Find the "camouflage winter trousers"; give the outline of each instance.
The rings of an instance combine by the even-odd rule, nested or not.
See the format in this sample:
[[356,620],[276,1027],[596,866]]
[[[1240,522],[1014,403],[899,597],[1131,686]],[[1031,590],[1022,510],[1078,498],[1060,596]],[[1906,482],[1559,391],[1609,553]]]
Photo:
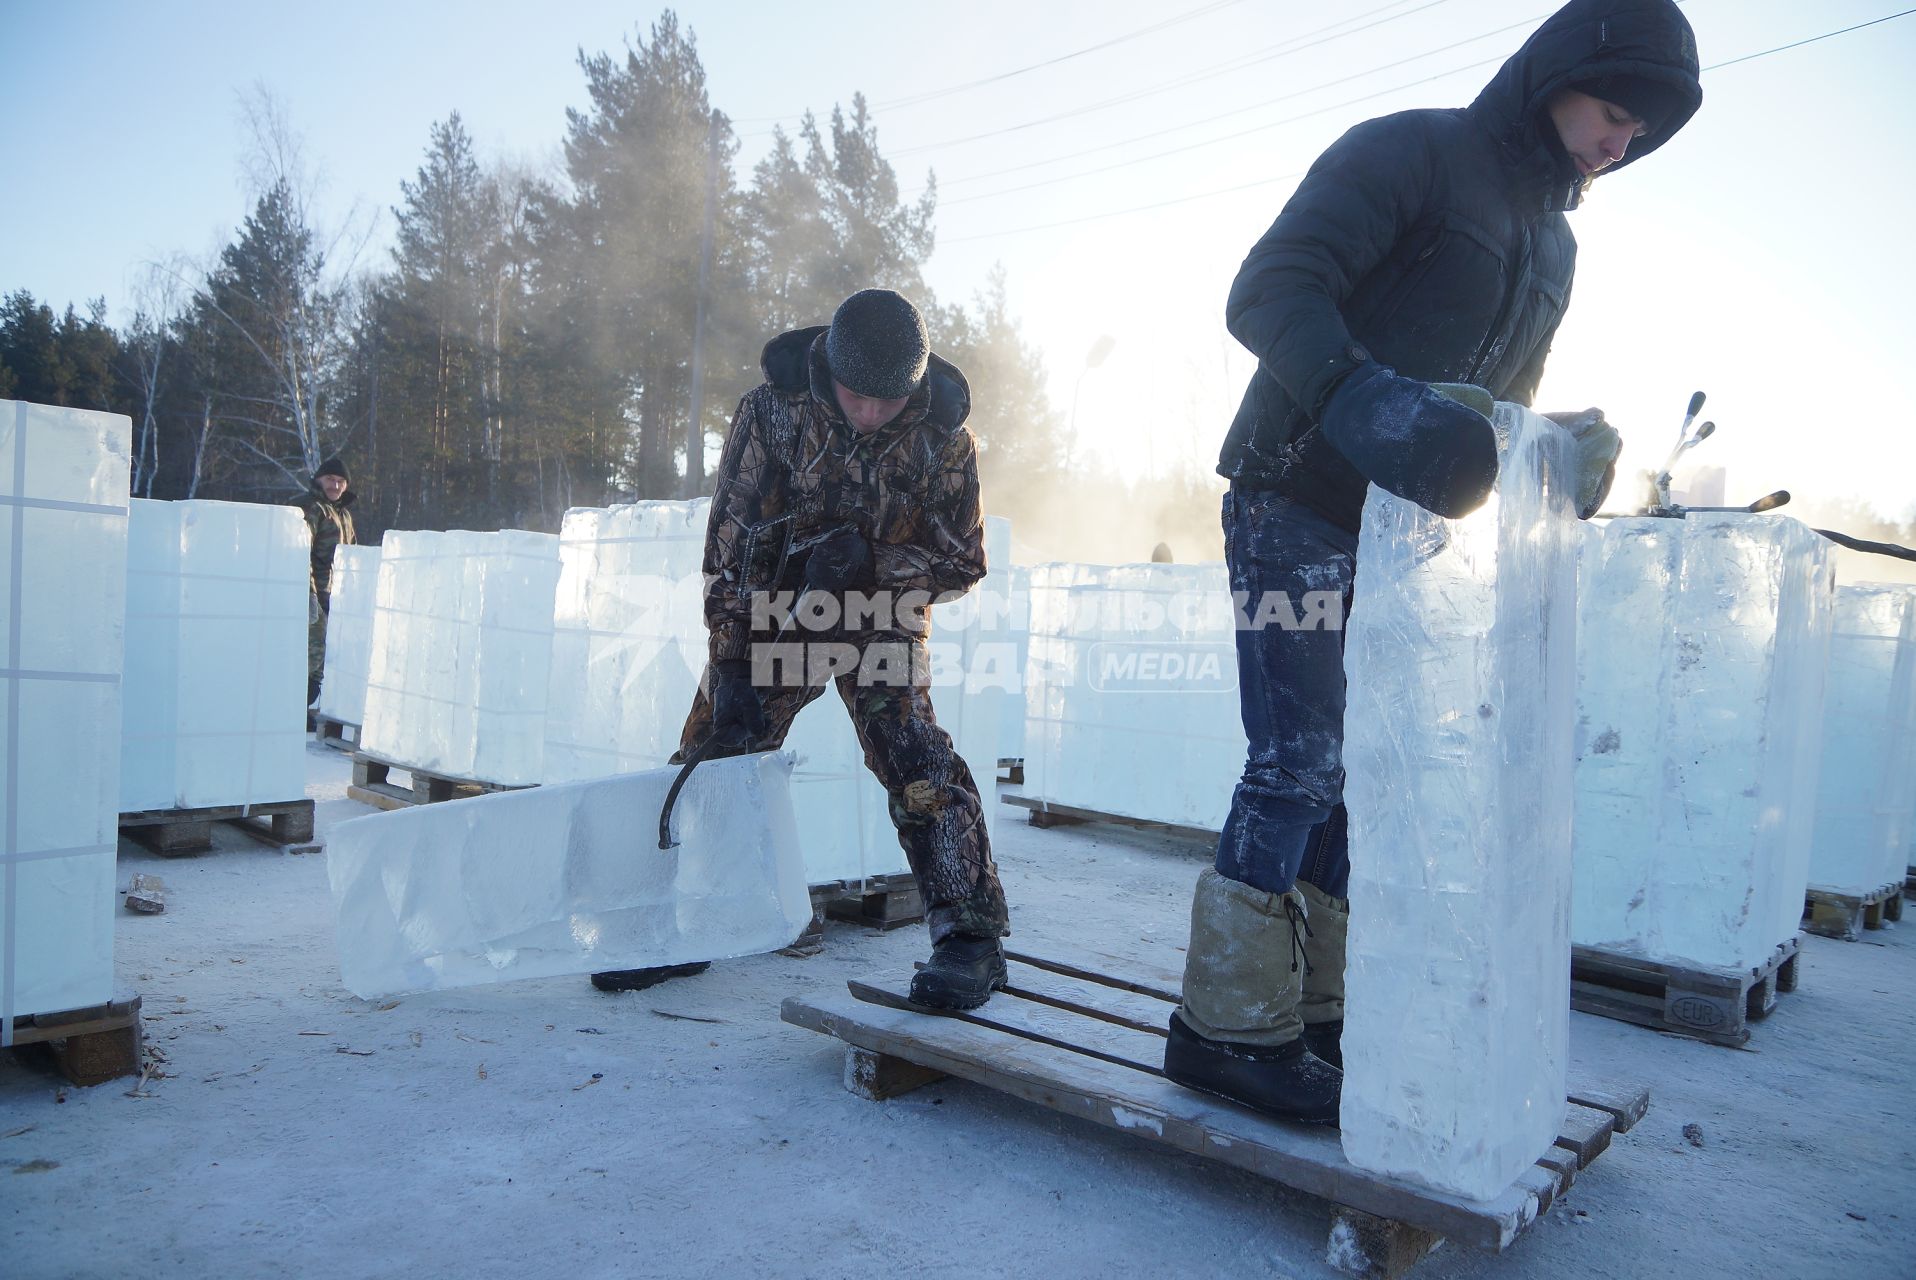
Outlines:
[[[917,660],[905,664],[913,678],[896,683],[862,682],[856,669],[831,678],[849,713],[870,770],[887,791],[890,815],[926,906],[933,941],[955,932],[996,938],[1007,933],[1007,907],[991,852],[979,791],[966,762],[956,752],[949,734],[937,724],[925,677],[922,644],[894,638],[869,640],[858,646],[896,645]],[[758,689],[769,728],[763,738],[747,747],[715,752],[712,758],[780,748],[797,714],[824,691],[824,681],[805,680]],[[710,671],[708,667],[685,724],[676,763],[698,747],[711,732]]]

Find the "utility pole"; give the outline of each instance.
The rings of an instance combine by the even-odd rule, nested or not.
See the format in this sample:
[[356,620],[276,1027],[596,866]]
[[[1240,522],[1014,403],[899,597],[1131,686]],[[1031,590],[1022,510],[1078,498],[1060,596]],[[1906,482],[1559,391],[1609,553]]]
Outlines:
[[719,157],[719,112],[711,109],[709,117],[706,185],[690,374],[691,378],[690,421],[687,430],[683,496],[688,499],[699,495],[703,479],[703,353],[715,226]]

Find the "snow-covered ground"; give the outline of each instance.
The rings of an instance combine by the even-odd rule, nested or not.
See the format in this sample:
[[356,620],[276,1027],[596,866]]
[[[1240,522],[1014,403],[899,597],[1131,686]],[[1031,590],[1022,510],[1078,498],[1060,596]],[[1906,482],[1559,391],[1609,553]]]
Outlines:
[[[131,1080],[74,1090],[28,1055],[0,1053],[0,1271],[10,1277],[743,1276],[1324,1276],[1325,1204],[958,1082],[873,1105],[841,1089],[842,1046],[778,1021],[782,996],[833,989],[874,968],[901,974],[927,949],[921,929],[882,935],[835,923],[819,956],[741,960],[642,994],[600,995],[583,979],[533,981],[367,1004],[339,987],[323,858],[283,855],[226,831],[213,854],[165,860],[123,843],[119,873],[159,873],[169,886],[164,915],[118,917],[119,978],[139,990],[164,1074],[130,1097]],[[1916,1272],[1916,1135],[1908,1121],[1916,1068],[1916,933],[1890,928],[1853,944],[1808,938],[1802,980],[1741,1053],[1573,1014],[1573,1064],[1580,1074],[1649,1083],[1653,1110],[1577,1181],[1566,1200],[1501,1259],[1448,1247],[1418,1267],[1418,1276],[1908,1277]],[[1033,829],[1005,809],[998,850],[1020,943],[1057,939],[1110,952],[1176,958],[1202,849],[1117,828]],[[346,758],[311,747],[307,764],[321,829],[365,810],[345,798]]]

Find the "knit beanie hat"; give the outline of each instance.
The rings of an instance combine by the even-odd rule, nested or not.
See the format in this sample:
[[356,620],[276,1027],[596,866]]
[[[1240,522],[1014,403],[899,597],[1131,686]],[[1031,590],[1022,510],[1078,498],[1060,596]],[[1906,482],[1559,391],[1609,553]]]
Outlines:
[[1676,86],[1652,79],[1622,75],[1608,75],[1576,84],[1572,87],[1584,93],[1619,106],[1642,120],[1648,133],[1655,133],[1676,109],[1684,103],[1684,95]]
[[923,380],[928,367],[929,341],[926,326],[918,310],[901,295],[891,290],[869,289],[853,294],[836,310],[826,338],[826,359],[834,378],[853,392],[875,399],[899,399],[909,396]]
[[332,475],[350,483],[350,478],[345,466],[339,457],[335,456],[329,458],[320,465],[314,473],[315,480],[323,476]]

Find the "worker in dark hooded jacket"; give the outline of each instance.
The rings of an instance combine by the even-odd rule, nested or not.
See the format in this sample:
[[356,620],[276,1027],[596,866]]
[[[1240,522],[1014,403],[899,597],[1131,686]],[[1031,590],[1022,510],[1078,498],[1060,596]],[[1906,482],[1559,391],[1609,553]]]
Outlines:
[[[1685,124],[1702,102],[1694,33],[1671,0],[1571,0],[1536,31],[1467,109],[1405,111],[1358,124],[1321,155],[1243,265],[1227,299],[1227,326],[1259,359],[1217,468],[1231,483],[1222,508],[1231,588],[1253,603],[1272,593],[1332,592],[1349,607],[1365,488],[1371,483],[1450,518],[1484,503],[1497,477],[1497,442],[1488,419],[1432,384],[1471,384],[1497,398],[1529,405],[1571,293],[1576,248],[1566,219],[1593,180],[1653,152]],[[1345,696],[1340,615],[1332,629],[1241,628],[1237,636],[1241,706],[1250,751],[1215,856],[1196,888],[1181,1008],[1172,1016],[1165,1075],[1289,1118],[1334,1124],[1339,1103],[1348,868],[1341,753]],[[1610,485],[1621,440],[1597,410],[1552,416],[1577,440],[1579,514],[1593,515]]]
[[310,532],[310,587],[313,607],[309,612],[309,706],[317,702],[323,676],[325,634],[330,607],[330,582],[334,552],[339,545],[356,545],[356,533],[350,509],[355,500],[345,465],[337,456],[325,460],[313,474],[309,489],[298,502]]
[[[922,316],[908,300],[893,291],[868,289],[847,298],[828,325],[788,332],[767,343],[761,361],[765,382],[741,400],[721,455],[704,550],[709,661],[682,734],[681,761],[711,742],[706,758],[777,749],[800,711],[834,682],[856,729],[868,767],[888,792],[890,815],[926,905],[934,953],[910,984],[914,1002],[947,1010],[977,1007],[1007,980],[1002,944],[1008,918],[976,782],[932,711],[927,651],[929,604],[968,591],[986,572],[975,440],[965,425],[971,394],[961,371],[931,352]],[[639,989],[705,965],[597,973],[594,984],[605,990]]]

